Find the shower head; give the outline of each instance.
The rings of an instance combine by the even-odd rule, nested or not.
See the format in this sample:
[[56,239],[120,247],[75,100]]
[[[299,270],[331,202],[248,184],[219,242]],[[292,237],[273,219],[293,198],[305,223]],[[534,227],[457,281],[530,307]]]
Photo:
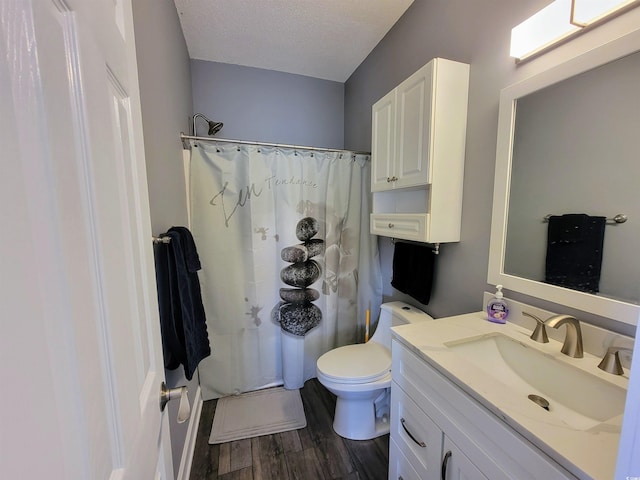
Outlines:
[[194,136],[197,136],[196,121],[197,117],[202,117],[208,124],[209,129],[208,130],[208,135],[212,136],[219,132],[223,126],[223,122],[215,122],[208,119],[207,117],[200,113],[196,113],[192,118],[192,132]]
[[222,122],[218,122],[208,121],[209,126],[208,135],[214,135],[223,127],[223,123]]

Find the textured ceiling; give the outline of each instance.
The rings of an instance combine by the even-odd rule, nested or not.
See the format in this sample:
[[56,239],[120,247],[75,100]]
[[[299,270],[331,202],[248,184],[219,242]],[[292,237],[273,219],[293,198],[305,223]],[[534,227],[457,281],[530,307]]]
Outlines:
[[413,0],[174,0],[191,58],[274,70],[341,82],[347,79],[413,2]]

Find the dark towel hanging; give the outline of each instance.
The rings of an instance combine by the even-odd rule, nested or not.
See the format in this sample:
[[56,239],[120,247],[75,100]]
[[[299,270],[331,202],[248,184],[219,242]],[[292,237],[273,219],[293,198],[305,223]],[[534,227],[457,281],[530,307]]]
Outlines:
[[182,327],[182,311],[179,300],[179,296],[172,293],[179,290],[175,283],[177,279],[173,254],[167,244],[154,244],[154,253],[157,291],[161,330],[161,335],[165,368],[171,370],[175,369],[185,362],[186,356],[184,340],[184,331]]
[[184,367],[186,378],[191,380],[197,366],[201,360],[211,354],[206,324],[206,318],[202,302],[200,285],[197,272],[201,267],[194,240],[188,229],[184,227],[172,227],[165,235],[171,239],[170,243],[159,245],[155,248],[159,306],[165,367],[169,369],[176,369],[181,363]]
[[393,264],[393,274],[391,284],[394,288],[409,295],[423,304],[429,304],[434,272],[435,256],[431,247],[401,242],[397,242],[394,249]]
[[545,279],[547,283],[596,294],[599,290],[606,217],[594,216],[583,214],[566,214],[559,216],[550,215],[548,228]]

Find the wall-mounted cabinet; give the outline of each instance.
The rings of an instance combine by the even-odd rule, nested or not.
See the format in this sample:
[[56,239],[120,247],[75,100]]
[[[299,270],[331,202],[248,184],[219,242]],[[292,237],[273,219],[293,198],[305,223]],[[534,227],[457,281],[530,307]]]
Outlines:
[[372,170],[371,189],[373,193],[373,212],[371,216],[371,233],[385,236],[432,243],[459,241],[462,200],[469,74],[469,65],[437,57],[421,68],[373,105],[372,110]]

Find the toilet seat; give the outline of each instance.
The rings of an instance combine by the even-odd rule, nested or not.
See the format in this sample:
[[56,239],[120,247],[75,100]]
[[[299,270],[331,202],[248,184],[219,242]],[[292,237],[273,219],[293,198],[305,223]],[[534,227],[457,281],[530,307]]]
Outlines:
[[353,384],[372,383],[389,375],[391,368],[391,353],[387,348],[375,342],[344,346],[330,351],[321,356],[317,362],[317,370],[326,378],[336,383]]

